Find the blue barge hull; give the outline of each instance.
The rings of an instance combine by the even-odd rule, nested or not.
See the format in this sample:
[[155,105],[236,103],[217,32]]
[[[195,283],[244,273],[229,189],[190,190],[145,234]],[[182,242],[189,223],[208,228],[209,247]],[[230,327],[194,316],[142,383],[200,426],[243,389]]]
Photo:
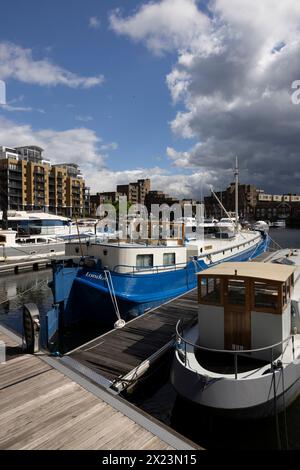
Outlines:
[[[104,271],[101,265],[94,267],[79,266],[65,267],[62,262],[53,265],[53,280],[52,287],[54,298],[54,307],[47,315],[47,328],[48,340],[53,336],[60,326],[66,327],[79,322],[97,322],[106,327],[112,327],[117,319]],[[153,274],[122,274],[111,271],[111,278],[121,317],[125,320],[141,315],[147,310],[155,307],[196,287],[197,283],[197,273],[219,263],[212,263],[208,266],[202,259],[188,262],[186,267]],[[234,256],[221,261],[245,261],[255,258],[267,250],[270,242],[269,238],[266,234],[259,244]]]

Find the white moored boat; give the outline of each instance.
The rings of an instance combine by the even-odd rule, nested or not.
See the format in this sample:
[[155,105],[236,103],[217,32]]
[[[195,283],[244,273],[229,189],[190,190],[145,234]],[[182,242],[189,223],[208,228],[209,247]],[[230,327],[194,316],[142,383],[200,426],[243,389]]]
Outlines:
[[65,243],[63,239],[53,236],[34,235],[26,237],[17,237],[17,232],[12,230],[0,230],[0,262],[7,261],[22,261],[39,259],[44,258],[54,258],[58,256],[63,256],[65,253]]
[[253,224],[252,229],[255,230],[266,232],[269,232],[269,224],[266,222],[262,220],[259,220]]
[[281,220],[278,220],[274,222],[273,223],[273,227],[280,228],[285,228],[286,226],[286,221],[283,219],[279,219]]
[[171,374],[171,380],[179,395],[215,414],[219,414],[236,418],[256,418],[271,415],[280,411],[290,404],[300,394],[300,287],[299,274],[300,254],[296,251],[276,261],[280,264],[256,262],[225,263],[198,274],[198,323],[187,331],[181,331],[180,322],[177,326],[177,346]]

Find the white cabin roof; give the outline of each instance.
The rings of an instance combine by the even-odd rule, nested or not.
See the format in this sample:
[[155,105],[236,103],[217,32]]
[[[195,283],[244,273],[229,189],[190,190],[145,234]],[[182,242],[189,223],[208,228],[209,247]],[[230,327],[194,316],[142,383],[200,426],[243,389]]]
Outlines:
[[295,266],[270,263],[256,262],[226,262],[206,270],[207,274],[202,272],[197,275],[231,276],[236,276],[252,278],[256,278],[281,282],[285,282],[296,270]]

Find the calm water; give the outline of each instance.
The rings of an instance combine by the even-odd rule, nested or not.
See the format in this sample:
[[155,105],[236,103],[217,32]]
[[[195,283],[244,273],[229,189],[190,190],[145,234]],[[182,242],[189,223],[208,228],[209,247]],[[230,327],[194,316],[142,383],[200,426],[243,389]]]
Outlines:
[[[22,273],[18,275],[6,275],[0,276],[0,323],[5,325],[21,334],[22,332],[22,326],[21,322],[22,314],[22,308],[23,304],[32,302],[37,304],[42,318],[51,306],[52,302],[52,294],[50,289],[47,285],[51,278],[51,270],[42,270],[42,271]],[[3,303],[2,299],[6,299],[7,297],[8,301]]]
[[[152,376],[142,382],[140,387],[132,395],[127,395],[127,399],[135,403],[144,410],[206,448],[223,448],[268,449],[277,448],[277,443],[274,419],[255,421],[231,422],[227,420],[213,419],[202,414],[179,398],[169,382],[169,375],[172,359],[171,354]],[[37,303],[42,319],[52,304],[52,294],[47,284],[51,279],[51,270],[44,270],[0,277],[0,323],[20,333],[22,332],[21,319],[23,304],[30,302]],[[287,422],[289,449],[300,449],[300,398],[287,409]],[[270,235],[281,247],[300,248],[300,229],[271,229]],[[80,332],[66,332],[64,338],[64,351],[69,350],[103,333],[93,328],[93,330],[80,328]],[[280,415],[280,432],[283,449],[286,444],[284,422],[284,416]],[[2,299],[8,298],[7,302],[1,304]]]
[[[48,286],[48,282],[52,279],[52,270],[42,270],[37,272],[27,272],[16,275],[0,276],[0,324],[4,325],[22,335],[22,315],[23,305],[27,303],[34,303],[38,306],[40,314],[42,327],[45,323],[45,315],[52,306],[53,298],[51,290]],[[87,326],[83,328],[82,324],[79,329],[71,331],[65,331],[63,337],[61,352],[66,352],[78,346],[103,333],[105,331],[94,325],[91,327]],[[3,299],[8,299],[8,301],[3,303]]]
[[283,248],[300,248],[300,229],[296,228],[292,229],[271,228],[270,231],[270,236]]

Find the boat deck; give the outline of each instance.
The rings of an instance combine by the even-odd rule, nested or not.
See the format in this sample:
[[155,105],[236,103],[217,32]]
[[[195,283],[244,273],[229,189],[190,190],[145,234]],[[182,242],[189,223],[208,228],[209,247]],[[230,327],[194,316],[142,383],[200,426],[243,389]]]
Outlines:
[[[205,369],[219,374],[235,374],[235,369],[234,356],[230,354],[222,353],[216,353],[204,351],[198,349],[195,353],[195,357],[201,366]],[[241,354],[237,355],[238,359],[237,364],[237,369],[238,373],[241,373],[253,371],[255,369],[260,369],[266,365],[270,364],[270,361],[256,359],[252,357]]]
[[97,380],[96,375],[106,379],[101,383],[109,387],[115,381],[119,382],[123,378],[128,377],[128,373],[134,376],[134,372],[139,373],[147,360],[147,365],[151,359],[169,349],[174,343],[176,324],[181,318],[186,326],[196,321],[198,306],[196,301],[197,289],[193,289],[187,293],[168,302],[130,321],[121,329],[111,331],[70,352],[63,359],[67,360],[68,366],[72,366],[72,362],[83,374],[87,374],[89,370],[93,372],[92,378]]
[[51,359],[44,356],[23,354],[18,344],[0,330],[0,340],[6,344],[6,363],[0,363],[0,449],[91,449],[130,450],[143,449],[152,450],[189,449],[198,448],[179,435],[118,397],[106,397],[99,387],[89,387],[69,377],[68,372],[64,373],[51,365]]

